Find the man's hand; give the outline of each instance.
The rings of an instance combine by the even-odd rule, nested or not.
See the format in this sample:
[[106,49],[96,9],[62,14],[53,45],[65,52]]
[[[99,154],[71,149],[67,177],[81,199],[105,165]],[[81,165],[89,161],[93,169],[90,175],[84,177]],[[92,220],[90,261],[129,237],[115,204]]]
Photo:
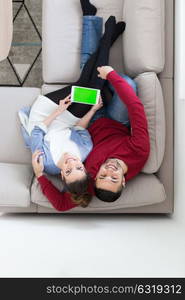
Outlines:
[[101,66],[103,67],[98,67],[97,70],[99,72],[98,77],[102,78],[100,79],[105,79],[106,81],[107,76],[110,72],[114,70],[112,67],[108,66]]
[[67,97],[62,100],[60,100],[59,105],[57,109],[58,114],[60,114],[66,110],[71,104],[71,95],[68,95]]
[[103,105],[103,101],[101,96],[100,95],[99,100],[97,104],[92,106],[91,110],[94,112],[95,112],[100,109]]
[[44,167],[43,161],[43,157],[41,155],[44,153],[39,150],[36,150],[32,155],[32,164],[35,175],[37,178],[43,175]]

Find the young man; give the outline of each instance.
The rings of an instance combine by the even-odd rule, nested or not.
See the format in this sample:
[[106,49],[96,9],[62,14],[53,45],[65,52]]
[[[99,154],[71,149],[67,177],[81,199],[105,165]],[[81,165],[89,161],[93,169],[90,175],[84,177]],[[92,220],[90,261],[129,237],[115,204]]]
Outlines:
[[[88,129],[93,141],[94,146],[85,163],[86,169],[95,181],[95,195],[101,200],[107,202],[112,202],[118,199],[126,182],[138,174],[142,169],[148,158],[150,150],[148,127],[147,121],[143,105],[131,86],[109,66],[105,66],[101,67],[98,67],[99,77],[110,82],[122,102],[126,105],[131,128],[130,129],[119,121],[119,122],[112,119],[103,117],[96,120]],[[66,204],[64,192],[61,194],[45,177],[42,173],[42,163],[39,161],[37,156],[35,156],[33,162],[33,168],[40,184],[43,192],[48,199],[54,206],[59,208]],[[70,201],[68,198],[68,209],[70,209]]]
[[139,98],[136,95],[132,87],[109,66],[105,66],[98,68],[100,78],[108,80],[111,85],[113,86],[121,101],[126,105],[131,128],[130,130],[120,122],[115,121],[116,119],[116,112],[113,121],[109,118],[101,118],[95,121],[89,129],[90,134],[94,145],[92,151],[87,158],[85,165],[88,171],[95,181],[95,193],[98,198],[103,201],[110,202],[114,201],[118,199],[126,182],[135,176],[141,171],[149,156],[150,148],[148,128],[147,121],[143,105]]

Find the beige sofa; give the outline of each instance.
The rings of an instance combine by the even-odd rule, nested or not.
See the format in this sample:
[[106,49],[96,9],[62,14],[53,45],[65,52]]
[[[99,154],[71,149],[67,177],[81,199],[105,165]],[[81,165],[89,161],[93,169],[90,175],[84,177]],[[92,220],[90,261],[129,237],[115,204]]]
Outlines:
[[[85,208],[78,207],[66,213],[173,213],[173,189],[173,56],[173,0],[93,0],[98,9],[98,15],[103,16],[105,21],[111,15],[115,15],[118,21],[125,20],[127,24],[126,30],[122,38],[118,40],[112,48],[110,58],[110,64],[118,71],[127,74],[136,80],[138,87],[138,94],[144,105],[148,121],[151,145],[151,152],[148,160],[141,173],[128,183],[120,198],[115,203],[105,203],[94,197],[89,207]],[[24,146],[20,132],[20,128],[17,116],[17,112],[20,107],[32,104],[37,96],[59,88],[75,81],[79,75],[79,67],[82,18],[79,0],[58,1],[43,0],[43,78],[45,83],[41,89],[31,88],[10,88],[6,87],[0,88],[1,109],[0,114],[0,132],[3,139],[0,149],[0,212],[28,212],[53,213],[57,212],[42,194],[38,182],[34,177],[31,166],[31,157],[29,151]],[[49,177],[57,187],[62,191],[62,183],[58,177]]]

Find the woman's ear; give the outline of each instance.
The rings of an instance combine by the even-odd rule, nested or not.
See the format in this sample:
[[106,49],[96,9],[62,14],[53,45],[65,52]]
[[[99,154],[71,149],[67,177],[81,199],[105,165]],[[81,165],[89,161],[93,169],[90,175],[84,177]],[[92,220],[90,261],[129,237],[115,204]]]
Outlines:
[[64,178],[63,171],[61,169],[61,177],[63,181]]

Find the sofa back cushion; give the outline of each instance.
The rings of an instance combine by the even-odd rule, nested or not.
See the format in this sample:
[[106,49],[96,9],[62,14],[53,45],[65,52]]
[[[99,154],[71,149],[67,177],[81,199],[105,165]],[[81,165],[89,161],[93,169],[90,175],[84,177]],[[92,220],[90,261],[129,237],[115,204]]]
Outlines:
[[124,68],[126,74],[132,77],[144,72],[152,72],[159,73],[163,70],[164,66],[165,59],[164,46],[164,38],[165,18],[164,14],[165,10],[165,0],[125,0],[123,14],[123,18],[126,22],[126,30],[123,36],[123,46]]
[[161,165],[164,156],[165,146],[165,119],[164,104],[162,90],[160,83],[156,74],[151,72],[141,74],[135,78],[137,84],[138,90],[138,95],[142,102],[144,106],[145,111],[148,123],[148,127],[150,138],[150,154],[148,159],[142,171],[145,173],[153,173],[157,172]]
[[[109,65],[113,66],[118,72],[124,72],[133,77],[143,72],[150,71],[159,72],[163,69],[164,63],[164,0],[92,0],[92,2],[97,8],[97,15],[103,17],[104,23],[110,15],[115,15],[117,21],[125,20],[127,24],[125,32],[115,43],[111,49],[110,56]],[[71,0],[67,1],[55,0],[45,0],[43,3],[43,27],[42,31],[43,35],[43,78],[45,83],[66,83],[75,82],[78,78],[80,74],[80,56],[82,33],[82,12],[79,0]]]

